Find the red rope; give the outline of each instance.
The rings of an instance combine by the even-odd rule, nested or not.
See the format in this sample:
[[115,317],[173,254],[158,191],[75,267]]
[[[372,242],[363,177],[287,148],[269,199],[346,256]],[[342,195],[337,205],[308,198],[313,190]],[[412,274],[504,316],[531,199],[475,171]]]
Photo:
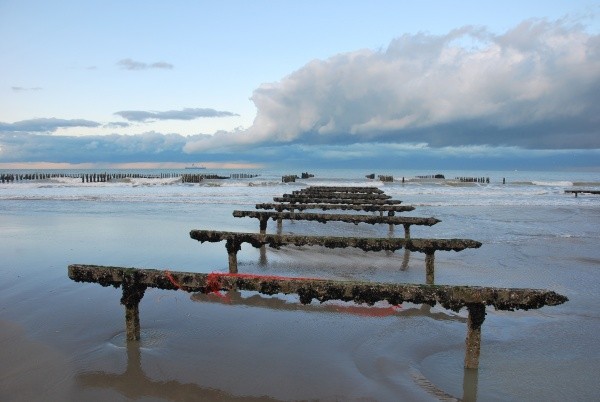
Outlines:
[[221,298],[225,300],[229,300],[219,291],[221,290],[220,285],[219,276],[220,278],[221,274],[213,272],[208,275],[207,278],[206,284],[209,291],[208,293],[212,293]]
[[178,283],[172,275],[170,271],[166,270],[165,271],[165,275],[167,278],[171,283],[174,286],[178,289],[182,289],[183,290],[179,283]]
[[[214,294],[225,301],[230,302],[228,295],[223,295],[221,292],[220,278],[225,277],[251,279],[276,280],[322,280],[322,278],[292,277],[275,276],[251,274],[229,273],[223,273],[213,272],[207,275],[206,285],[208,292]],[[370,311],[365,310],[365,308],[360,308],[356,306],[340,307],[338,311],[345,311],[354,314],[369,316],[387,316],[395,313],[397,309],[401,309],[402,305],[400,304],[381,309],[382,308],[376,309],[369,308]],[[165,275],[170,282],[178,289],[185,290],[175,279],[172,275],[170,271],[166,270]]]

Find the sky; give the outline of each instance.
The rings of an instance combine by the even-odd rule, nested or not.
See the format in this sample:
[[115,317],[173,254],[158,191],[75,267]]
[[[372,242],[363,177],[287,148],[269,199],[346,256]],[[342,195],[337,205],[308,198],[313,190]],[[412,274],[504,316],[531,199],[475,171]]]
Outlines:
[[106,167],[127,165],[179,167],[199,162],[208,166],[384,168],[391,169],[423,168],[555,170],[600,169],[600,2],[587,0],[423,1],[385,0],[357,1],[276,0],[164,1],[72,1],[0,0],[0,168],[93,166]]

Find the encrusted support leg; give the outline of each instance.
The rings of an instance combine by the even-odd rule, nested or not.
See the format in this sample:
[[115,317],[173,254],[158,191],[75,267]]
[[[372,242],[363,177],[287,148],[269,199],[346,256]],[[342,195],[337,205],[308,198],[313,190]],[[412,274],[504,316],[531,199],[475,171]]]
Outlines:
[[465,369],[463,379],[463,395],[462,402],[477,402],[478,382],[478,370],[469,369]]
[[241,250],[241,244],[232,239],[226,240],[226,248],[228,253],[229,267],[229,273],[238,273],[237,254],[238,251]]
[[147,285],[138,284],[136,280],[135,274],[131,275],[127,275],[123,278],[122,289],[123,293],[122,294],[121,302],[125,307],[126,331],[126,337],[127,341],[136,341],[140,339],[139,303],[143,297]]
[[262,266],[266,266],[268,262],[266,250],[266,246],[264,245],[260,247],[259,261],[259,265]]
[[466,347],[464,367],[466,369],[477,369],[479,364],[479,360],[481,340],[481,326],[485,319],[485,304],[480,303],[468,304],[467,306],[469,314],[467,322],[468,330],[466,340]]
[[408,269],[410,256],[411,251],[405,248],[404,252],[403,259],[401,266],[401,271],[404,271]]
[[265,218],[260,218],[259,222],[260,234],[266,234],[267,225],[268,221],[268,217],[263,217]]
[[427,251],[425,255],[426,277],[426,284],[434,284],[434,270],[435,272],[434,265],[434,251]]
[[408,224],[404,224],[404,229],[405,237],[406,239],[410,239],[410,225]]

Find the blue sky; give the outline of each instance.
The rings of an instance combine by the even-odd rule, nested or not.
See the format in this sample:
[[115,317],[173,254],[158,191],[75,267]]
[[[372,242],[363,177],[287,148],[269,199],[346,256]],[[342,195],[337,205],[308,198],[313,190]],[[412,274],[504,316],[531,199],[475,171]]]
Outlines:
[[376,167],[381,168],[556,169],[593,168],[600,166],[600,4],[596,1],[294,1],[58,1],[0,0],[0,167],[43,166],[108,166],[126,163],[174,166],[196,162],[214,166]]

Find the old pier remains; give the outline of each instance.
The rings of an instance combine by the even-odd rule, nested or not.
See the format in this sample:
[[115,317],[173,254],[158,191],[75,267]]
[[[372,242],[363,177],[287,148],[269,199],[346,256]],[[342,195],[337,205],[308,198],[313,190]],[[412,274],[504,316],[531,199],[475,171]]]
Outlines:
[[259,177],[259,174],[243,173],[233,173],[228,176],[208,173],[197,174],[195,173],[170,172],[150,173],[128,172],[92,172],[70,173],[61,173],[36,172],[32,173],[4,173],[0,174],[0,183],[8,183],[30,181],[40,181],[64,178],[69,178],[80,179],[82,183],[97,183],[133,179],[163,179],[180,178],[183,183],[200,183],[206,180],[245,179],[249,179]]
[[565,193],[568,194],[574,194],[576,198],[577,196],[578,198],[578,194],[585,194],[596,195],[600,195],[600,190],[589,190],[584,189],[580,190],[565,190]]
[[[206,294],[215,292],[247,290],[269,295],[278,294],[297,294],[304,305],[314,301],[339,300],[372,305],[383,300],[394,306],[404,302],[433,306],[438,304],[447,309],[458,312],[465,307],[468,313],[464,365],[468,369],[478,369],[481,344],[481,329],[485,318],[487,306],[506,311],[534,309],[562,304],[568,300],[565,296],[547,290],[520,288],[505,288],[474,286],[434,285],[434,252],[439,251],[457,251],[480,247],[482,243],[468,239],[412,239],[407,229],[403,238],[390,237],[380,238],[293,235],[281,233],[280,227],[277,234],[268,234],[266,224],[269,219],[276,220],[290,219],[322,222],[337,221],[352,223],[403,225],[420,224],[430,226],[440,222],[434,218],[397,217],[394,212],[409,211],[415,207],[400,205],[401,201],[393,200],[376,187],[310,187],[274,198],[274,203],[257,204],[256,208],[263,211],[233,211],[234,217],[251,217],[259,220],[259,233],[251,233],[208,230],[190,230],[190,237],[200,242],[225,242],[229,260],[229,273],[196,273],[161,270],[75,264],[68,266],[69,277],[75,281],[97,283],[103,286],[122,287],[121,303],[125,306],[127,340],[140,339],[139,304],[147,288],[178,290]],[[425,253],[426,284],[387,283],[257,275],[238,273],[237,254],[244,242],[256,247],[317,246],[329,248],[355,247],[367,251],[395,251],[401,249]],[[326,210],[333,209],[369,212],[380,212],[380,216],[352,214],[302,213],[306,209]]]
[[489,185],[490,181],[489,177],[456,177],[455,180],[465,183],[485,183]]

